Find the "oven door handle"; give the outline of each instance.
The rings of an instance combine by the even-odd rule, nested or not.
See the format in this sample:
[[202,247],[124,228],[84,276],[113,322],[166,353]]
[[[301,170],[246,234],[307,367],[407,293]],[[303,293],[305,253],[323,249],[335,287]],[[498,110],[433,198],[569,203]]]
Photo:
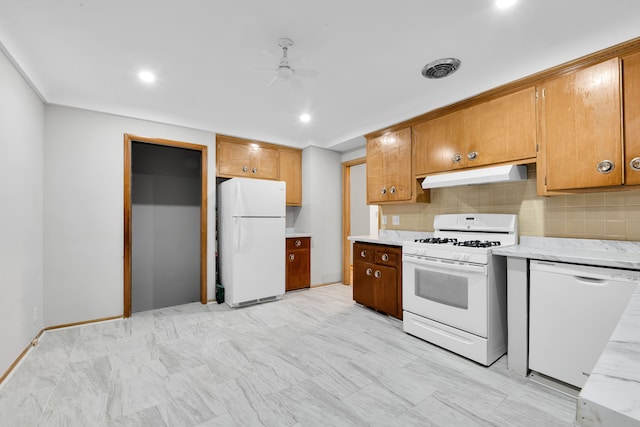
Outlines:
[[403,262],[407,262],[419,266],[449,272],[453,271],[460,272],[478,273],[486,275],[487,273],[487,265],[479,265],[438,259],[426,257],[416,257],[409,255],[403,255]]

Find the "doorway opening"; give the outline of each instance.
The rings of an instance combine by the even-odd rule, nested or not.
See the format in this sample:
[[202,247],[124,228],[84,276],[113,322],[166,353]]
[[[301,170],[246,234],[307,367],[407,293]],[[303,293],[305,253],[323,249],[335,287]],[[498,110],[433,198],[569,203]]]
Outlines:
[[366,196],[366,159],[365,157],[345,162],[342,164],[343,176],[343,213],[342,226],[343,234],[342,238],[343,244],[343,284],[347,285],[352,284],[352,242],[348,240],[348,236],[359,235],[370,235],[377,233],[378,223],[378,206],[373,206],[367,205]]
[[135,312],[196,301],[207,303],[207,149],[204,145],[135,136],[125,133],[124,145],[124,317],[129,317]]

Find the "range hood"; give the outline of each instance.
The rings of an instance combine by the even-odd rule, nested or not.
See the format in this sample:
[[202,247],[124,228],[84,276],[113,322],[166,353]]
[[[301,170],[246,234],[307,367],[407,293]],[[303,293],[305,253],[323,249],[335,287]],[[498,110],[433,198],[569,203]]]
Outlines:
[[526,165],[505,165],[503,166],[491,167],[432,175],[426,177],[422,184],[422,188],[425,189],[478,184],[506,182],[522,181],[527,179],[527,169]]

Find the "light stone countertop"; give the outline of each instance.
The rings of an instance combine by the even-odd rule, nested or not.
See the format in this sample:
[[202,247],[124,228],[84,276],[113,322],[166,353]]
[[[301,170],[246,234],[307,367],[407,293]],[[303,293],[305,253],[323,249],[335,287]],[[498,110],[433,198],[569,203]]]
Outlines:
[[308,237],[312,237],[311,233],[294,232],[290,232],[285,234],[285,238],[297,238]]
[[590,265],[640,270],[640,242],[623,241],[555,238],[521,236],[519,245],[493,248],[492,253],[499,255],[520,258],[525,258]]
[[360,236],[350,236],[347,238],[351,241],[365,242],[366,243],[382,244],[394,246],[402,246],[402,243],[406,241],[412,241],[419,238],[425,238],[430,237],[434,234],[431,232],[418,231],[398,230],[390,230],[380,229],[377,237],[368,235]]
[[[576,419],[579,424],[586,427],[605,426],[627,427],[640,425],[640,282],[602,353],[579,396]],[[640,242],[576,239],[543,238],[521,236],[520,245],[494,249],[493,253],[504,256],[629,269],[640,270]]]

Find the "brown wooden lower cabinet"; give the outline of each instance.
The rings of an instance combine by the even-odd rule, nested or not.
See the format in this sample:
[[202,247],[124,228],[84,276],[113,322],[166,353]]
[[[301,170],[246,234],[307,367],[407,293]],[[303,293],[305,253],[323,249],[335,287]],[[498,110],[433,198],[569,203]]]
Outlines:
[[358,303],[402,320],[402,255],[400,247],[358,242],[355,242],[353,246],[353,299]]
[[286,283],[285,290],[288,291],[310,287],[310,237],[286,238]]

